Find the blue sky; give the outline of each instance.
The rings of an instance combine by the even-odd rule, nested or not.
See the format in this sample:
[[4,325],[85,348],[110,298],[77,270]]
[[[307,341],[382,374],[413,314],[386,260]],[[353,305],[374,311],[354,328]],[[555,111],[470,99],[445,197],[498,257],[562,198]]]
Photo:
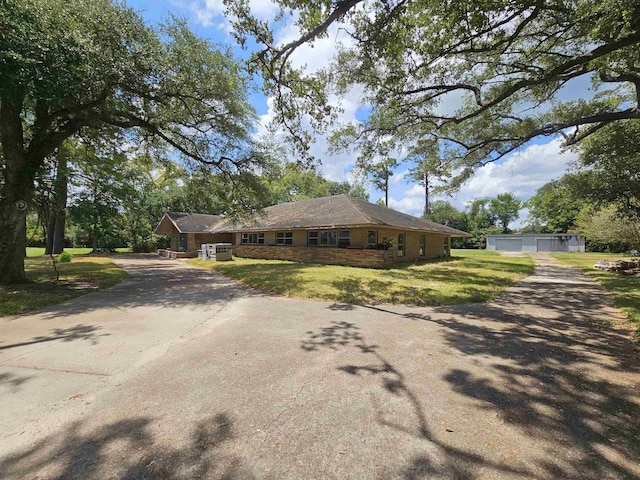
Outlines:
[[[491,197],[504,192],[511,192],[523,200],[530,198],[540,186],[562,175],[570,163],[577,158],[575,153],[562,151],[559,138],[538,138],[525,148],[496,163],[490,164],[479,170],[475,176],[454,195],[431,198],[448,200],[461,210],[468,201],[476,198]],[[221,14],[224,10],[222,0],[128,0],[128,5],[139,11],[146,20],[153,24],[172,14],[185,18],[192,29],[199,35],[232,47],[237,57],[246,58],[249,53],[239,48],[230,34],[229,21]],[[401,165],[390,181],[390,207],[415,215],[421,215],[424,203],[423,187],[408,182],[405,176],[409,166]],[[326,138],[319,136],[311,152],[323,161],[319,170],[329,179],[339,181],[347,180],[355,160],[355,153],[348,152],[332,155],[328,155]],[[335,41],[339,36],[339,32],[330,32],[329,38],[320,40],[314,47],[303,46],[291,57],[294,64],[313,70],[326,64],[334,52]],[[355,89],[342,103],[344,111],[340,116],[340,121],[348,122],[362,118],[362,108],[358,103],[358,93]],[[260,117],[261,125],[266,125],[272,116],[268,98],[259,92],[251,92],[250,100]],[[276,11],[273,5],[267,0],[249,0],[255,15],[263,19],[271,19]],[[588,95],[589,84],[587,80],[580,80],[565,90],[564,100]],[[298,33],[293,25],[285,25],[275,32],[277,42],[296,38]],[[371,202],[384,197],[383,193],[370,188]],[[528,212],[523,210],[518,221],[512,227],[517,227],[525,221]],[[446,101],[442,108],[447,109]]]

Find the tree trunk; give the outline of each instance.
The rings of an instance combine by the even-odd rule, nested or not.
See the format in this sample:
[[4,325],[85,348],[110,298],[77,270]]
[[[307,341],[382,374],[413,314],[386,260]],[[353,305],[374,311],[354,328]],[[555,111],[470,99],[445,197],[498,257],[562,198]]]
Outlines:
[[389,177],[388,174],[385,178],[385,206],[388,207],[388,200],[389,182]]
[[4,284],[25,282],[24,261],[26,253],[26,217],[27,207],[33,196],[36,167],[35,163],[28,160],[23,147],[23,130],[21,116],[22,98],[8,100],[3,98],[0,103],[0,137],[2,144],[2,154],[4,158],[4,183],[0,188],[0,283]]
[[58,151],[58,159],[56,181],[54,193],[56,209],[55,223],[53,237],[52,254],[60,254],[64,248],[65,225],[66,219],[66,209],[68,189],[67,154],[62,145]]
[[[3,199],[0,203],[0,224],[2,227],[0,230],[0,283],[5,284],[25,282],[24,261],[26,250],[26,209],[22,209],[17,204],[21,199],[14,201]],[[5,185],[5,191],[9,189]]]
[[[98,243],[98,236],[97,232],[98,226],[98,220],[97,213],[94,213],[93,222],[92,243],[92,253],[97,253]],[[94,205],[94,209],[97,209],[97,206]]]
[[424,172],[423,183],[424,181],[425,191],[425,198],[424,217],[428,216],[430,212],[429,197],[429,188],[430,190],[429,180],[427,172]]
[[66,210],[62,209],[57,213],[56,218],[56,222],[54,230],[53,254],[60,254],[64,249],[65,228],[66,220]]
[[67,154],[62,144],[57,153],[56,176],[53,186],[53,197],[51,206],[47,232],[45,254],[60,254],[64,248],[65,225],[66,219],[66,209],[68,189]]
[[56,207],[54,202],[49,209],[49,217],[46,232],[45,255],[50,255],[53,251],[53,246],[55,233],[56,217]]

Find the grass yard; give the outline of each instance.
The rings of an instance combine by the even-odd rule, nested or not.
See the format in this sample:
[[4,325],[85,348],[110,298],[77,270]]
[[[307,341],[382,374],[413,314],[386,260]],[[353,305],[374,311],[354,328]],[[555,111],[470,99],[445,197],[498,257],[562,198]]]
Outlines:
[[616,303],[625,314],[636,331],[636,336],[640,338],[640,277],[632,277],[620,275],[612,272],[607,272],[592,268],[593,265],[600,260],[609,260],[611,261],[624,258],[624,254],[598,253],[555,253],[551,255],[565,264],[579,268],[590,277],[595,279],[604,286],[604,288],[612,294]]
[[58,263],[57,267],[60,274],[60,280],[56,282],[50,257],[40,256],[25,259],[25,269],[29,283],[7,286],[0,286],[0,316],[23,313],[50,305],[59,303],[81,295],[113,286],[126,278],[128,274],[108,258],[87,256],[76,257],[69,263]]
[[286,296],[356,304],[387,303],[418,305],[447,305],[489,301],[496,298],[509,286],[533,272],[534,264],[530,257],[507,257],[491,251],[467,250],[453,250],[451,259],[428,261],[385,270],[326,265],[306,264],[284,261],[236,258],[231,262],[215,262],[197,259],[188,260],[189,264],[210,269],[267,293]]

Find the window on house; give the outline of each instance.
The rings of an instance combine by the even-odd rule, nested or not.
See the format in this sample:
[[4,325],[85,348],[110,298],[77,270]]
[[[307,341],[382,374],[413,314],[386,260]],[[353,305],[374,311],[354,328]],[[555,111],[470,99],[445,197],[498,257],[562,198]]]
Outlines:
[[276,244],[279,245],[293,245],[293,233],[291,232],[277,232],[276,235]]
[[445,237],[444,240],[444,251],[445,255],[449,256],[449,237]]
[[426,248],[426,240],[425,235],[420,235],[419,240],[419,256],[425,256]]
[[316,231],[309,231],[308,236],[308,245],[311,246],[317,246],[318,244],[318,232]]
[[405,254],[405,233],[399,233],[398,236],[398,256],[404,256]]
[[320,240],[319,244],[322,245],[331,246],[335,246],[336,244],[336,231],[321,231],[319,237]]
[[264,233],[243,233],[241,239],[241,244],[264,244]]
[[338,235],[338,247],[349,247],[350,245],[350,233],[347,229],[346,231],[340,231]]
[[368,237],[367,235],[368,241],[368,246],[372,247],[378,244],[378,232],[376,231],[368,231]]

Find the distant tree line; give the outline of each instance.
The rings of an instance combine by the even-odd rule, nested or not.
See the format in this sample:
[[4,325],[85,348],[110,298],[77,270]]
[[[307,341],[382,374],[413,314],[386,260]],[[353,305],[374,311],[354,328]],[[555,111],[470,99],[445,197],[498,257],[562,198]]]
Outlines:
[[540,187],[534,196],[525,202],[519,202],[512,194],[502,194],[493,199],[481,199],[472,201],[464,211],[459,211],[447,201],[436,201],[431,204],[431,211],[426,218],[473,234],[472,239],[455,239],[455,246],[477,248],[484,246],[486,234],[509,232],[508,224],[517,217],[519,209],[525,207],[530,210],[526,224],[520,231],[524,233],[578,233],[586,237],[588,249],[594,251],[624,251],[640,249],[640,122],[636,120],[626,120],[604,127],[584,141],[577,150],[579,154],[578,160],[565,175]]
[[431,202],[430,213],[424,217],[432,221],[470,233],[472,238],[452,238],[452,248],[485,248],[487,235],[499,233],[513,233],[509,226],[517,218],[524,203],[511,193],[502,193],[493,198],[482,198],[471,201],[464,210],[459,210],[449,202],[441,200]]
[[[150,251],[165,245],[167,238],[153,235],[153,231],[165,212],[172,211],[226,215],[238,215],[229,208],[231,192],[226,177],[200,163],[180,163],[149,154],[119,151],[103,139],[74,138],[66,141],[49,157],[37,177],[34,207],[27,216],[27,242],[29,246],[45,246],[47,253],[60,253],[65,246],[91,247],[94,251],[128,246],[137,252]],[[264,152],[262,167],[253,178],[253,189],[244,193],[247,200],[246,211],[250,212],[258,208],[279,203],[323,196],[345,194],[368,200],[368,194],[362,184],[327,180],[315,169],[300,164],[277,161],[276,150],[268,154]]]

